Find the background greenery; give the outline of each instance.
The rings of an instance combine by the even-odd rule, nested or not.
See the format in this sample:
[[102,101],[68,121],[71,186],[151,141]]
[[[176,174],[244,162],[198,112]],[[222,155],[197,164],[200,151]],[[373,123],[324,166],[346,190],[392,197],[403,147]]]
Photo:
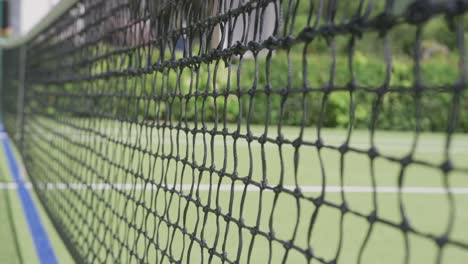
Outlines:
[[[348,127],[352,122],[355,128],[370,128],[375,117],[377,129],[406,130],[445,131],[450,125],[451,120],[458,120],[454,129],[468,133],[468,99],[466,88],[457,93],[453,89],[461,80],[461,57],[453,24],[460,19],[468,28],[468,19],[454,17],[449,19],[441,14],[418,26],[407,23],[398,24],[384,35],[374,32],[364,32],[363,36],[338,35],[326,38],[321,35],[309,43],[296,44],[289,50],[280,49],[273,51],[269,57],[266,52],[256,57],[245,58],[233,57],[229,62],[218,61],[182,69],[169,69],[144,75],[117,77],[96,80],[86,87],[83,96],[83,84],[66,84],[65,90],[75,96],[44,98],[53,112],[58,108],[86,115],[118,115],[129,119],[175,121],[219,121],[236,122],[240,120],[252,123],[273,125],[277,124],[337,127]],[[122,64],[132,68],[142,68],[145,64],[178,59],[184,57],[181,51],[175,51],[171,57],[169,49],[162,57],[157,50],[151,51],[151,58],[144,58],[146,50],[141,49],[109,57],[92,64],[91,74],[103,74],[111,70],[122,70]],[[318,1],[283,1],[283,27],[280,35],[298,36],[302,30],[314,24]],[[356,13],[365,14],[365,8],[359,9],[359,1],[338,1],[333,24],[347,23]],[[395,5],[388,13],[403,18],[409,1],[395,1]],[[375,17],[384,11],[386,1],[376,1],[368,17]],[[329,7],[325,5],[322,19],[318,21],[318,27],[330,26]],[[119,48],[104,44],[90,51],[98,54],[106,54]],[[420,60],[415,59],[416,32],[421,27]],[[423,87],[421,94],[415,92],[417,74]],[[49,86],[36,88],[40,97],[42,92],[54,90]],[[195,41],[192,48],[193,55],[198,55],[199,47]],[[384,86],[389,86],[388,92],[381,94],[377,92]],[[419,61],[420,71],[416,71],[415,61]],[[350,83],[358,88],[350,93]],[[269,96],[264,92],[267,87],[272,88]],[[59,86],[56,91],[63,91],[64,86]]]

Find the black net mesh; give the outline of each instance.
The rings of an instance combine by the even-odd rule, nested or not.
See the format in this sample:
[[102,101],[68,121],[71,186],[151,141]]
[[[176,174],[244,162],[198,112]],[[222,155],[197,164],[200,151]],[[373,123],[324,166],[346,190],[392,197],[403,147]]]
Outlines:
[[459,263],[468,260],[467,200],[468,174],[467,160],[468,104],[466,81],[465,30],[468,1],[326,0],[79,0],[57,20],[22,46],[4,52],[2,91],[3,120],[9,135],[14,135],[33,186],[56,228],[77,262],[108,263],[338,263]]

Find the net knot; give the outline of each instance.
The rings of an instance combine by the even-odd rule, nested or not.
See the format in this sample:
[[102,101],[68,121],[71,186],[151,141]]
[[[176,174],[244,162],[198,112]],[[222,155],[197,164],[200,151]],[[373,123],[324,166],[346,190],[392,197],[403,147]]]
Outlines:
[[[453,84],[453,89],[454,93],[462,93],[465,88],[466,87],[464,83],[466,81],[462,80],[464,81],[459,82],[454,85]],[[463,78],[467,78],[465,77],[463,76]]]
[[273,240],[275,239],[275,234],[274,230],[271,230],[267,235],[268,239]]
[[303,196],[302,193],[301,188],[299,186],[295,186],[297,187],[294,189],[294,196],[297,198],[301,198]]
[[412,156],[410,155],[407,156],[402,159],[401,158],[400,164],[404,167],[409,166],[407,165],[411,164],[412,160]]
[[260,49],[261,51],[262,46],[259,42],[251,41],[249,41],[248,44],[248,49],[252,51],[255,55]]
[[276,144],[280,146],[281,145],[284,143],[284,139],[283,135],[279,134],[281,135],[278,135],[275,141]]
[[346,201],[345,201],[341,204],[340,209],[342,213],[343,214],[347,213],[349,211],[349,207]]
[[250,181],[249,178],[246,177],[241,180],[246,186],[248,185]]
[[240,228],[241,226],[241,228],[245,226],[245,221],[243,217],[241,217],[238,219],[238,223],[237,223]]
[[352,18],[348,25],[348,28],[351,34],[359,38],[362,38],[363,30],[363,29],[365,26],[366,20],[365,20],[366,18],[362,16],[354,16],[356,17]]
[[260,184],[260,189],[263,190],[267,188],[268,187],[268,183],[267,179],[265,179],[261,181]]
[[325,38],[325,39],[328,43],[335,35],[335,30],[333,26],[331,25],[323,25],[319,30],[320,35]]
[[265,95],[270,96],[273,91],[271,83],[268,83],[265,87]]
[[300,137],[296,139],[292,142],[293,147],[297,149],[298,148],[302,145],[302,140]]
[[418,97],[422,96],[422,95],[424,91],[424,87],[421,83],[417,82],[416,82],[413,87],[412,92],[414,95],[414,96]]
[[274,50],[279,48],[280,47],[278,38],[274,36],[270,36],[264,43],[264,45],[267,49]]
[[376,222],[377,218],[377,213],[375,210],[371,212],[367,218],[367,219],[370,224],[374,224],[372,223]]
[[209,167],[209,172],[211,173],[215,172],[216,168],[214,164]]
[[377,151],[376,147],[372,146],[368,151],[368,155],[370,159],[374,159],[379,156],[378,149]]
[[317,197],[318,198],[312,200],[313,204],[317,207],[321,206],[323,202],[323,198],[324,197],[321,196]]
[[441,248],[444,247],[445,243],[446,245],[448,241],[448,239],[447,235],[443,235],[439,237],[436,240],[437,245]]
[[380,36],[384,36],[383,35],[397,24],[397,18],[391,14],[387,12],[383,12],[377,16],[373,19],[372,23],[376,29],[378,29]]
[[343,144],[339,147],[339,151],[341,154],[345,154],[349,149],[348,145],[345,143]]
[[318,150],[319,150],[324,146],[323,142],[321,138],[320,138],[316,140],[315,144]]
[[215,137],[217,132],[217,129],[215,128],[210,129],[212,130],[208,130],[208,134],[213,137]]
[[448,161],[443,162],[440,167],[442,171],[446,174],[450,172],[453,168],[453,166],[450,160],[446,160]]
[[241,56],[249,49],[240,42],[241,41],[236,41],[236,42],[233,46],[233,50],[234,54]]
[[193,240],[196,236],[196,232],[192,232],[194,233],[189,233],[188,235],[191,240]]
[[209,61],[210,61],[222,58],[223,53],[220,49],[214,48],[216,49],[212,49],[212,51],[211,51],[209,56],[207,57],[209,57]]
[[407,218],[405,217],[404,217],[400,225],[402,230],[402,231],[407,232],[411,231],[411,227]]
[[255,226],[250,229],[250,233],[253,235],[256,235],[258,232],[258,228]]
[[254,138],[251,132],[249,131],[246,135],[246,137],[245,138],[248,143],[251,143],[252,142]]
[[230,222],[231,218],[230,214],[226,214],[224,217],[225,222]]
[[281,46],[285,49],[288,49],[294,44],[295,40],[294,36],[293,36],[287,35],[289,36],[284,37],[281,42]]
[[310,42],[311,41],[316,37],[317,33],[317,31],[313,28],[309,26],[307,26],[299,33],[298,38],[298,39],[302,40],[306,42]]
[[208,248],[208,252],[210,255],[214,255],[216,252],[214,248]]
[[273,188],[274,193],[278,194],[281,193],[282,189],[283,189],[281,185],[278,185]]
[[259,145],[260,144],[262,145],[266,143],[266,137],[264,134],[262,135],[258,138]]
[[357,88],[357,87],[354,81],[353,80],[349,82],[348,83],[346,87],[348,91],[352,92],[356,90]]
[[307,259],[309,260],[313,258],[314,256],[314,252],[312,247],[310,245],[305,252],[306,254]]
[[207,243],[205,239],[201,239],[200,244],[201,247],[204,248],[208,248],[208,247]]
[[388,85],[382,85],[384,86],[380,86],[377,90],[377,94],[380,96],[382,96],[388,92]]
[[228,259],[228,255],[227,252],[223,252],[221,255],[221,259],[223,262],[227,260]]

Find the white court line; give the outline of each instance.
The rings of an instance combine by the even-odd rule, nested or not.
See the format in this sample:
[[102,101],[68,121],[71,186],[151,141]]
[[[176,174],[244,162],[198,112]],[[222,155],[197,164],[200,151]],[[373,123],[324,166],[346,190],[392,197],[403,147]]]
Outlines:
[[[18,189],[18,184],[14,182],[4,183],[6,182],[0,182],[0,190],[14,190]],[[26,189],[30,189],[32,188],[32,184],[30,182],[26,182],[24,185],[24,186]]]
[[0,190],[6,189],[11,190],[16,190],[17,188],[17,184],[15,183],[0,183]]
[[[379,186],[375,188],[371,186],[344,186],[343,188],[339,186],[325,186],[325,192],[330,193],[338,193],[342,192],[349,193],[371,193],[375,192],[380,193],[397,193],[399,192],[413,194],[447,194],[447,189],[440,187],[403,187],[400,189],[395,186]],[[144,190],[157,189],[157,187],[153,185],[136,184],[124,183],[107,184],[105,183],[93,183],[89,184],[77,183],[47,183],[43,184],[39,184],[39,188],[46,190],[84,190],[88,189],[95,190]],[[320,193],[322,190],[322,186],[301,186],[300,188],[302,193]],[[215,192],[218,188],[218,186],[216,185],[203,184],[198,186],[196,184],[193,188],[194,190],[205,191],[211,190]],[[449,188],[450,192],[454,194],[468,194],[468,188],[460,188]],[[190,191],[193,185],[187,184],[183,184],[181,185],[176,185],[175,189],[179,191]],[[0,189],[15,189],[19,187],[16,184],[12,183],[0,183]],[[222,184],[219,187],[219,191],[231,191],[231,185],[227,184]],[[261,190],[257,187],[249,184],[247,191],[257,192]],[[234,191],[244,191],[244,185],[234,185]],[[287,185],[282,188],[291,191],[295,190],[295,186]],[[25,185],[26,188],[31,188],[31,183],[27,182]],[[166,185],[167,188],[172,189],[174,185]],[[270,190],[265,190],[269,192]]]

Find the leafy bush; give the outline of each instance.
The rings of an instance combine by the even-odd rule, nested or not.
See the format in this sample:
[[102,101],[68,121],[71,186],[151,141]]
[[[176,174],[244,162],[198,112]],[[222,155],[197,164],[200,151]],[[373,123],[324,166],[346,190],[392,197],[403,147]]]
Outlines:
[[[265,124],[306,125],[310,126],[319,125],[320,116],[324,126],[335,127],[347,127],[350,123],[350,112],[354,111],[354,126],[359,129],[371,126],[373,109],[379,98],[376,91],[385,83],[386,66],[384,62],[357,52],[352,63],[357,90],[351,92],[345,89],[351,81],[351,73],[347,63],[348,57],[343,55],[337,57],[333,80],[331,80],[331,56],[309,54],[304,62],[301,53],[289,54],[289,65],[287,52],[278,52],[271,57],[270,66],[266,57],[259,57],[256,63],[254,59],[246,59],[240,64],[231,64],[230,69],[220,62],[215,75],[215,65],[203,65],[197,68],[149,74],[144,82],[127,78],[127,87],[135,89],[131,94],[142,95],[140,99],[122,100],[122,105],[117,107],[120,114],[138,115],[140,119],[156,119],[168,121],[216,121],[237,122],[239,118],[243,121],[248,119],[250,123]],[[441,87],[445,90],[457,80],[458,72],[455,54],[447,58],[437,58],[425,61],[421,65],[421,79],[426,87],[421,96],[416,96],[413,91],[414,84],[413,61],[409,58],[394,56],[389,84],[392,88],[380,98],[377,125],[379,129],[406,130],[415,129],[416,120],[420,120],[419,126],[424,130],[439,131],[446,129],[452,107],[451,93],[437,92],[435,88]],[[461,103],[461,111],[467,112],[468,99],[465,97]],[[459,130],[468,131],[467,121],[460,121]],[[270,95],[264,93],[267,86],[272,88]],[[303,76],[303,68],[306,64],[307,74]],[[420,116],[416,116],[416,108],[420,108]],[[364,88],[372,90],[365,92]],[[268,75],[266,68],[270,68]],[[216,98],[214,94],[216,87]]]
[[[349,63],[350,36],[336,36],[333,42],[318,38],[308,44],[293,46],[289,52],[283,50],[272,53],[270,59],[264,55],[248,59],[231,58],[228,66],[222,61],[187,68],[158,71],[135,77],[129,76],[95,81],[85,89],[71,84],[66,86],[66,91],[85,95],[74,99],[70,97],[43,101],[67,109],[78,109],[72,114],[85,115],[103,114],[141,120],[157,120],[166,122],[203,121],[209,122],[220,121],[232,122],[245,121],[260,124],[273,124],[343,127],[348,127],[352,121],[356,128],[367,128],[375,121],[379,129],[411,130],[418,126],[424,130],[437,131],[446,130],[453,109],[458,109],[458,130],[468,132],[468,100],[466,92],[459,96],[459,102],[453,100],[453,94],[449,90],[459,78],[458,59],[454,33],[442,16],[429,21],[424,27],[422,39],[448,46],[449,56],[432,56],[421,61],[419,77],[424,88],[422,94],[415,94],[415,66],[413,57],[416,27],[409,25],[400,25],[392,29],[388,39],[392,57],[390,76],[386,77],[387,65],[384,58],[383,39],[378,34],[368,32],[360,39],[356,38],[356,48]],[[173,57],[168,51],[161,58],[155,49],[149,58],[142,58],[136,53],[92,64],[91,73],[97,75],[117,67],[139,68],[160,61],[184,57],[177,51]],[[285,27],[286,34],[297,35],[307,26],[311,1],[284,1],[284,12],[295,12],[292,19],[287,20]],[[340,1],[336,17],[336,23],[345,22],[357,9],[358,5],[351,1]],[[391,88],[382,96],[377,91],[385,84],[387,77]],[[383,11],[383,1],[377,1],[372,17]],[[287,8],[288,3],[298,4],[296,8]],[[119,61],[118,65],[110,65],[108,61]],[[350,83],[357,88],[351,92]],[[325,23],[325,15],[318,25]],[[378,116],[371,116],[375,112],[379,112]],[[105,45],[106,50],[113,48]]]

